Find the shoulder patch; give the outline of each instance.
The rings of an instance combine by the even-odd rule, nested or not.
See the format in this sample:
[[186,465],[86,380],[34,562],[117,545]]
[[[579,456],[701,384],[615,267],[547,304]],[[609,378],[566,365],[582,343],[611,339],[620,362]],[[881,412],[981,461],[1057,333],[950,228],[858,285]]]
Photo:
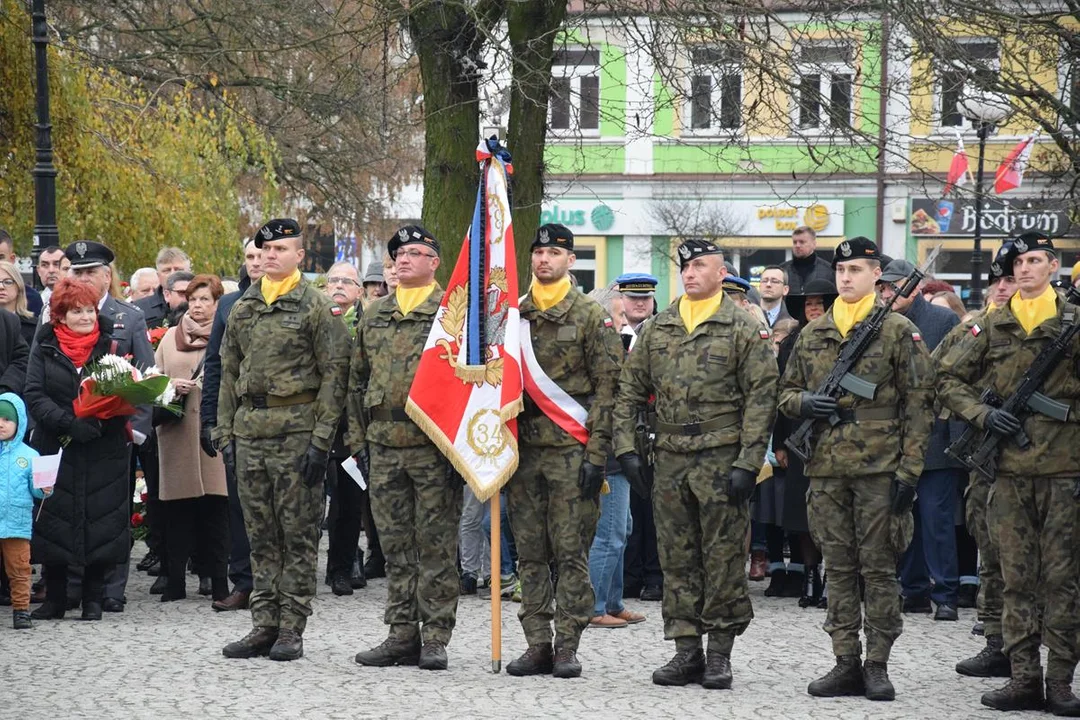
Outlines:
[[922,341],[922,337],[920,333],[918,332],[914,332],[910,334],[914,342],[920,342]]
[[613,322],[612,318],[608,317],[605,317],[603,321],[605,327],[613,327]]
[[771,336],[768,330],[764,328],[760,328],[762,329],[759,329],[759,336],[763,339],[767,339]]
[[330,311],[331,315],[336,316],[340,316],[343,314],[341,308],[335,304],[330,307]]
[[980,325],[976,323],[971,326],[970,331],[971,335],[977,337],[983,331]]
[[16,462],[17,466],[24,469],[29,466],[28,460],[24,457],[21,456],[16,458]]

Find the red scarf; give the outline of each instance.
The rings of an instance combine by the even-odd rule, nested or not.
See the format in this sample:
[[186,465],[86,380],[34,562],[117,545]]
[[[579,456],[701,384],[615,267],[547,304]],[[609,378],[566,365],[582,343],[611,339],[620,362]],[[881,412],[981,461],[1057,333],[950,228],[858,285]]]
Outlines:
[[100,326],[96,324],[93,330],[89,334],[81,335],[74,332],[65,325],[58,322],[54,324],[54,332],[57,338],[60,349],[72,362],[77,369],[85,366],[92,352],[100,337]]

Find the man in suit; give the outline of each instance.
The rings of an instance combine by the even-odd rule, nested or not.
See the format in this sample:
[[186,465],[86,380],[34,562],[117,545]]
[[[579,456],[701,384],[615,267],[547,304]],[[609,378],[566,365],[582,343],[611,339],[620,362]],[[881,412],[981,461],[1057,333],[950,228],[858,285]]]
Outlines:
[[155,265],[158,276],[159,285],[156,291],[148,297],[136,301],[135,305],[144,313],[147,327],[160,327],[166,318],[170,310],[170,304],[165,295],[168,277],[175,272],[183,271],[190,272],[191,268],[190,258],[180,248],[166,247],[160,250],[156,256]]
[[772,265],[763,269],[759,283],[760,306],[771,329],[780,320],[790,318],[785,303],[785,298],[789,290],[787,273],[780,265]]

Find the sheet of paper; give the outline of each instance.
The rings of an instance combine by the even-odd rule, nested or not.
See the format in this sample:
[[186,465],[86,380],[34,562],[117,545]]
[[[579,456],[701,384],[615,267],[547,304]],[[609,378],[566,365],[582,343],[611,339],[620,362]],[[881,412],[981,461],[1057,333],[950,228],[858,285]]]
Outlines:
[[54,487],[57,479],[61,456],[61,452],[53,455],[40,456],[32,459],[33,487],[41,489]]
[[366,480],[354,457],[350,456],[340,464],[342,469],[355,481],[362,490],[367,490],[367,484]]

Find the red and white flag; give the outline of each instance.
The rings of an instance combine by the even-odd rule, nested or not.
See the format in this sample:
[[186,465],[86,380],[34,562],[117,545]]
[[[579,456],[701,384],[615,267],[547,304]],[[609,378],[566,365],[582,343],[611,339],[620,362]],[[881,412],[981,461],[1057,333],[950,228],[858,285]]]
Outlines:
[[996,171],[994,188],[995,192],[999,194],[1018,188],[1022,185],[1023,175],[1027,167],[1034,144],[1037,138],[1037,133],[1033,133],[1025,139],[1016,144],[1004,159]]
[[482,169],[474,216],[419,363],[406,406],[407,413],[447,457],[482,502],[493,496],[510,478],[518,464],[516,415],[522,410],[523,383],[520,362],[520,319],[518,311],[518,290],[508,175],[512,173],[509,153],[494,140],[482,141],[476,155]]
[[966,182],[969,171],[969,160],[964,147],[962,138],[958,133],[957,138],[957,149],[952,159],[947,175],[943,195],[947,195],[954,188],[963,186]]

